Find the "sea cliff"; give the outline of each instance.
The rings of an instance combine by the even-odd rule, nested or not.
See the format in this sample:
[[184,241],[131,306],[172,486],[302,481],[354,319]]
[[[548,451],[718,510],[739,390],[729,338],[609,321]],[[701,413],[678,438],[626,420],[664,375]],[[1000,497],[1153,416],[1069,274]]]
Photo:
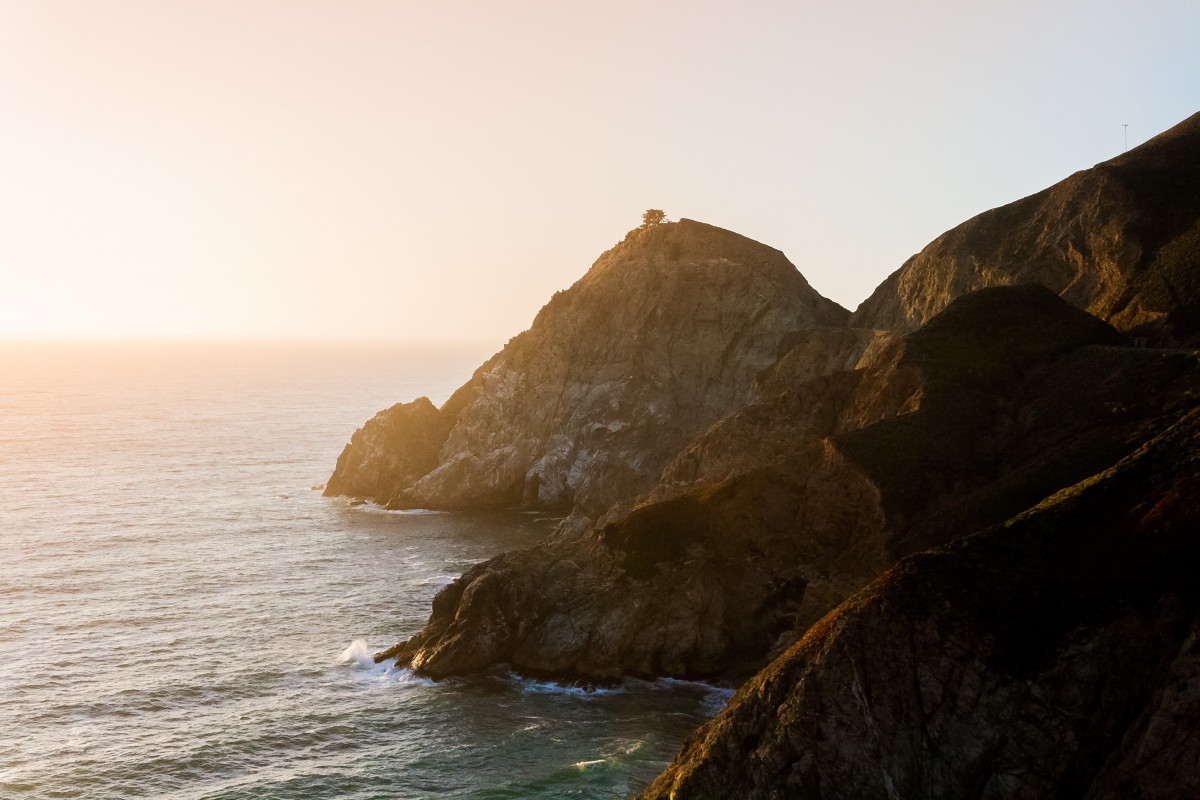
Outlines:
[[1196,792],[1200,760],[1196,634],[1200,488],[1200,359],[1200,136],[1200,114],[1134,150],[1016,203],[980,215],[941,236],[889,277],[852,316],[819,295],[777,250],[688,219],[632,231],[438,410],[424,399],[383,412],[354,436],[329,484],[329,493],[359,494],[390,506],[554,508],[570,515],[547,541],[475,566],[437,595],[427,626],[379,655],[437,679],[504,663],[521,672],[595,684],[637,674],[746,682],[724,713],[696,734],[644,797],[1165,797]]
[[528,330],[515,337],[439,410],[421,400],[384,411],[357,433],[340,458],[325,493],[366,496],[389,507],[466,508],[507,507],[570,511],[592,518],[653,485],[666,461],[710,424],[750,400],[756,375],[774,361],[785,337],[820,325],[842,325],[850,313],[816,293],[779,251],[728,231],[686,219],[637,229],[599,259],[577,283],[550,299]]

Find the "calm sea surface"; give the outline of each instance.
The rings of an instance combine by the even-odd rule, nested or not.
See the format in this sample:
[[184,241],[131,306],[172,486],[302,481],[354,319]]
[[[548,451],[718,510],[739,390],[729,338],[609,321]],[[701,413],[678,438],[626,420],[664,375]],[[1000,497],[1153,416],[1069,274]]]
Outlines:
[[369,654],[410,635],[425,621],[434,592],[475,562],[544,537],[554,521],[536,516],[392,513],[321,497],[309,487],[325,481],[351,432],[380,408],[424,394],[440,404],[489,353],[479,348],[189,345],[122,346],[0,345],[0,798],[623,798],[657,774],[687,733],[722,706],[728,694],[695,684],[630,681],[611,691],[589,693],[517,678],[504,672],[434,683],[370,662]]

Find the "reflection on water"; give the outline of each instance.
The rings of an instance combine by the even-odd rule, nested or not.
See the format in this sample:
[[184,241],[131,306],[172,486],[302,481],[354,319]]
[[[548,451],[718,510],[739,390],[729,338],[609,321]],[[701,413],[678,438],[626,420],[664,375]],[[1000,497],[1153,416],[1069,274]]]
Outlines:
[[425,394],[440,403],[487,354],[480,349],[190,346],[0,347],[0,541],[5,556],[0,595],[0,796],[223,798],[276,797],[621,797],[656,773],[691,729],[720,706],[726,695],[700,685],[630,681],[613,691],[591,693],[520,679],[505,672],[434,683],[368,657],[420,629],[434,593],[477,560],[540,540],[555,522],[540,516],[394,513],[320,497],[317,491],[354,428],[386,405]]

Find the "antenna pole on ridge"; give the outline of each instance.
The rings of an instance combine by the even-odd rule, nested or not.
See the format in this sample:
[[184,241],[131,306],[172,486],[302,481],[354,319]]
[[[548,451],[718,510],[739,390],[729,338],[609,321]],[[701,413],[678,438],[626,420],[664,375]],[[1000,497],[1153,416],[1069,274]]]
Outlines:
[[1128,150],[1128,123],[1123,124],[1124,134],[1124,149],[1126,153]]

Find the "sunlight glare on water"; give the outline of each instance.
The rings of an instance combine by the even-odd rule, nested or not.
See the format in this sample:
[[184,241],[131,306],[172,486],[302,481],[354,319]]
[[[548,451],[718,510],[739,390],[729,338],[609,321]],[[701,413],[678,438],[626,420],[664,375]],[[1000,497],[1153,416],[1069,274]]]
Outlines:
[[486,348],[373,346],[101,345],[4,345],[0,355],[0,535],[4,556],[0,597],[0,796],[18,798],[534,798],[627,796],[659,771],[689,731],[721,707],[728,693],[692,683],[628,681],[614,690],[593,693],[522,679],[505,671],[436,683],[373,661],[371,654],[419,630],[435,592],[472,564],[504,550],[534,544],[552,528],[554,519],[518,514],[399,514],[322,497],[310,487],[324,482],[353,430],[381,408],[425,394],[440,404],[488,354]]

